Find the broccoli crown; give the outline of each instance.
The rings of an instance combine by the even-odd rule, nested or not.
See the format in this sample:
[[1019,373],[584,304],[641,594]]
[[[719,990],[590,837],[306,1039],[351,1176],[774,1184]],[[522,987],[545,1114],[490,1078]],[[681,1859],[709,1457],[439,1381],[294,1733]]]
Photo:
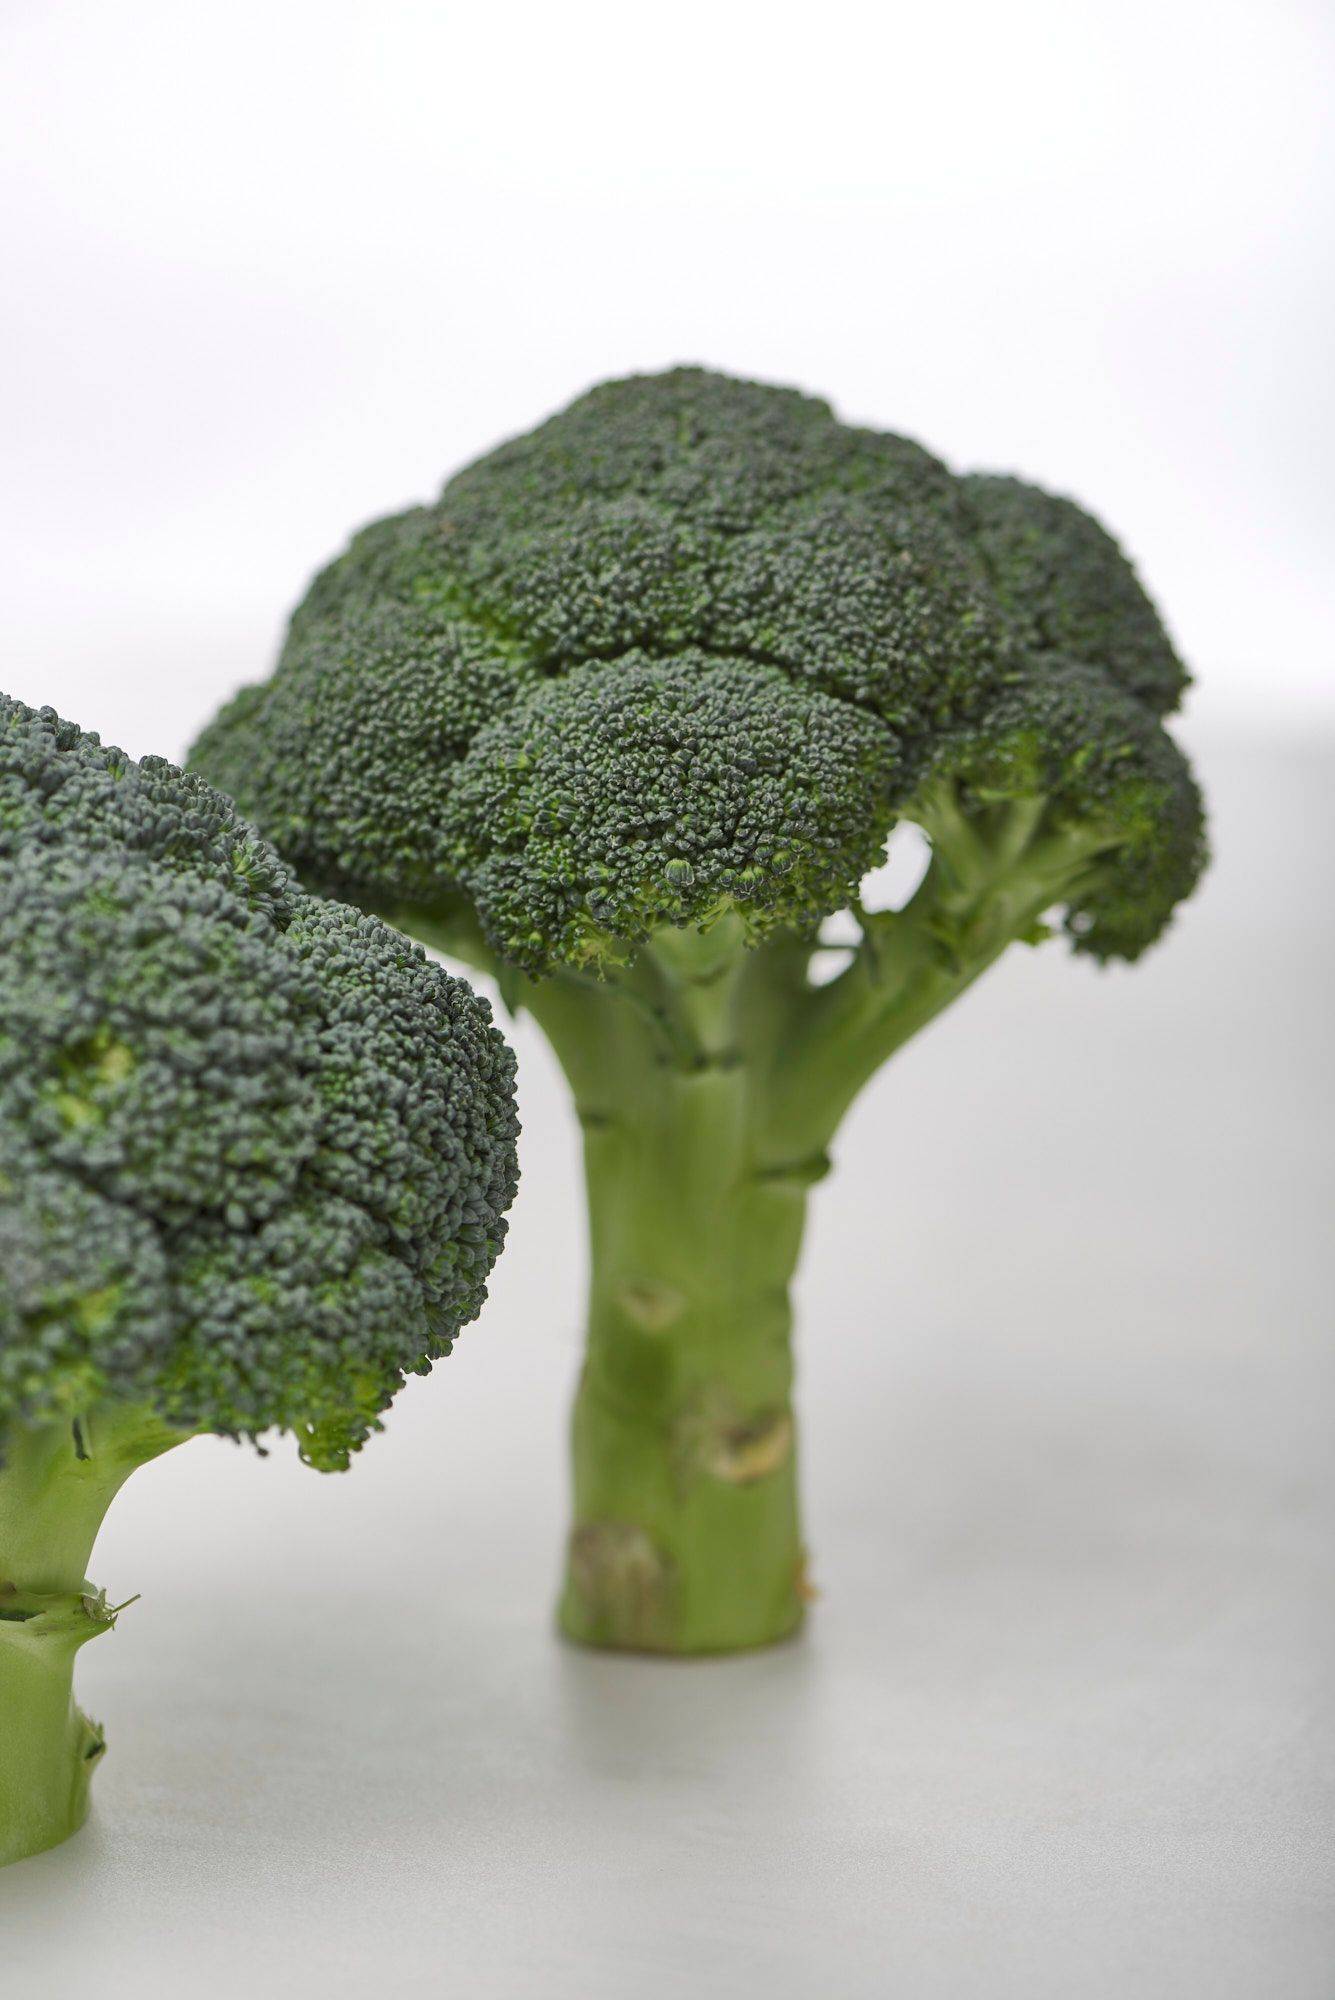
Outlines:
[[608,383],[457,475],[436,503],[369,526],[309,588],[271,681],[240,694],[195,746],[199,768],[239,800],[314,884],[384,911],[470,899],[499,955],[534,972],[609,955],[663,923],[697,923],[727,905],[758,935],[779,926],[805,930],[848,902],[895,821],[934,772],[1053,788],[1067,814],[1107,824],[1110,858],[1070,923],[1076,944],[1099,955],[1134,955],[1156,936],[1202,863],[1200,804],[1183,761],[1157,720],[1178,702],[1186,676],[1136,575],[1111,538],[1075,505],[1010,479],[958,478],[912,441],[839,424],[823,401],[694,369]]
[[378,919],[294,889],[276,855],[202,779],[154,757],[137,763],[53,715],[0,696],[0,1427],[77,1413],[102,1396],[144,1403],[177,1427],[251,1437],[273,1426],[294,1431],[310,1463],[344,1466],[409,1372],[422,1373],[480,1308],[516,1186],[514,1062],[483,1001]]

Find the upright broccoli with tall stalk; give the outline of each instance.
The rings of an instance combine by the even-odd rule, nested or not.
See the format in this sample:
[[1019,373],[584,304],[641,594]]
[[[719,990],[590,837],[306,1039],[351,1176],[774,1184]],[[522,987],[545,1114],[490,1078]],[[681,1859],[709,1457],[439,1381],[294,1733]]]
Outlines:
[[275,1428],[293,1433],[304,1460],[321,1471],[345,1468],[409,1373],[424,1373],[480,1308],[516,1184],[513,1059],[483,1002],[377,918],[293,890],[277,857],[202,780],[155,758],[137,764],[52,714],[0,696],[0,1864],[54,1845],[81,1824],[104,1738],[71,1697],[75,1652],[114,1623],[117,1611],[86,1574],[107,1506],[132,1472],[200,1431],[252,1439]]
[[[957,477],[911,441],[840,425],[820,400],[686,368],[606,385],[456,476],[437,503],[370,526],[310,587],[271,681],[240,693],[194,751],[202,770],[237,798],[317,889],[344,894],[495,978],[544,1028],[569,1079],[584,1131],[593,1252],[587,1352],[574,1420],[574,1518],[560,1618],[566,1633],[592,1644],[680,1652],[735,1649],[781,1638],[801,1621],[806,1591],[796,1488],[789,1294],[810,1187],[824,1175],[839,1119],[876,1069],[1016,941],[1047,937],[1055,912],[1078,951],[1134,959],[1158,936],[1203,865],[1201,803],[1181,755],[1159,724],[1186,680],[1150,602],[1112,539],[1075,505],[1008,478]],[[931,865],[902,910],[866,909],[859,890],[900,821],[927,835]],[[858,941],[833,979],[815,979],[826,918],[851,911]]]

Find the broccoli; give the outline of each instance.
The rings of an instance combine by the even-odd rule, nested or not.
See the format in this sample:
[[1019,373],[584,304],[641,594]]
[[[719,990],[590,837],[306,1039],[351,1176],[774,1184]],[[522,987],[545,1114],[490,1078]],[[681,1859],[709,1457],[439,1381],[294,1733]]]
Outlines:
[[[529,1008],[563,1064],[583,1127],[591,1221],[591,1308],[574,1424],[574,1520],[560,1620],[567,1635],[596,1645],[675,1652],[729,1650],[776,1640],[799,1625],[807,1593],[797,1500],[788,1300],[810,1187],[824,1175],[839,1119],[879,1066],[1018,940],[1034,943],[1060,929],[1093,960],[1134,959],[1159,936],[1205,859],[1201,803],[1181,754],[1160,726],[1187,679],[1152,606],[1114,540],[1074,504],[1007,477],[955,476],[914,442],[840,424],[821,400],[696,369],[610,382],[458,474],[437,501],[367,527],[308,590],[271,680],[241,692],[204,733],[193,755],[321,892],[342,894],[498,980],[505,1000]],[[932,853],[922,884],[900,910],[865,908],[859,890],[901,821],[922,829]],[[824,926],[838,912],[856,943],[832,961]]]
[[135,1469],[202,1431],[251,1441],[276,1428],[294,1433],[302,1458],[321,1471],[345,1468],[409,1373],[424,1374],[480,1309],[516,1185],[513,1059],[484,1002],[378,919],[293,889],[277,856],[203,780],[154,757],[137,764],[53,714],[0,696],[0,1863],[52,1846],[81,1824],[104,1736],[71,1699],[75,1651],[114,1624],[117,1610],[85,1577],[94,1541],[112,1497]]

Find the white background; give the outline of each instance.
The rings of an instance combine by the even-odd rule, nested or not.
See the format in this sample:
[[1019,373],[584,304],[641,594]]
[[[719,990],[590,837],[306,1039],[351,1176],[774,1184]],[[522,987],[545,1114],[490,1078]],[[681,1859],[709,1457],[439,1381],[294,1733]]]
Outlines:
[[0,394],[4,399],[4,677],[12,693],[56,705],[140,751],[179,754],[223,693],[268,667],[284,615],[309,574],[362,520],[433,493],[449,469],[608,374],[695,360],[819,390],[849,417],[913,434],[957,464],[1012,469],[1082,497],[1126,537],[1203,683],[1196,714],[1268,724],[1335,716],[1335,412],[1332,408],[1335,22],[1322,0],[1016,0],[1016,4],[635,7],[171,0],[8,0],[3,12]]
[[81,1687],[112,1741],[88,1832],[0,1879],[0,1964],[33,1994],[91,1977],[102,1994],[449,1995],[551,2000],[844,2000],[1328,2000],[1335,1957],[1332,1647],[1330,918],[1335,825],[1332,19],[1316,0],[850,7],[339,5],[8,2],[0,16],[0,380],[4,441],[0,684],[143,752],[177,755],[236,682],[263,674],[304,579],[362,520],[431,494],[450,469],[607,374],[692,359],[824,392],[847,417],[913,433],[957,464],[1013,469],[1084,498],[1125,538],[1199,678],[1184,725],[1214,810],[1215,870],[1165,947],[1128,972],[1018,952],[875,1083],[841,1137],[838,1173],[818,1192],[798,1297],[805,1484],[820,1600],[808,1639],[764,1657],[690,1668],[580,1656],[548,1629],[565,1512],[564,1415],[577,1364],[583,1251],[575,1132],[546,1052],[519,1024],[525,1180],[489,1310],[344,1480],[200,1440],[138,1477],[113,1511],[95,1566],[113,1597],[146,1594],[81,1660]]

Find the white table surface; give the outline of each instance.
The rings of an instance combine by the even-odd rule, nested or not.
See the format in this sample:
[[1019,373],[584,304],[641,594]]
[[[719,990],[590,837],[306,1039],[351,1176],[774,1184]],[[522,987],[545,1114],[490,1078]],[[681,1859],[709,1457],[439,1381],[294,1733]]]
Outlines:
[[1133,972],[1104,973],[1022,949],[885,1072],[844,1131],[836,1174],[818,1191],[800,1290],[804,1476],[819,1601],[806,1638],[766,1655],[690,1665],[580,1655],[554,1639],[549,1617],[564,1523],[564,1416],[576,1365],[583,1245],[573,1128],[543,1050],[522,1033],[526,1185],[489,1312],[430,1382],[410,1384],[384,1436],[345,1479],[202,1440],[138,1476],[112,1512],[93,1571],[114,1597],[144,1596],[81,1660],[80,1689],[111,1739],[90,1826],[66,1847],[0,1875],[0,1966],[6,1995],[412,1995],[588,2000],[827,2000],[1328,2000],[1335,1991],[1335,1690],[1332,1686],[1331,1016],[1335,745],[1217,745],[1201,758],[1216,802],[1218,868],[1171,942]]

